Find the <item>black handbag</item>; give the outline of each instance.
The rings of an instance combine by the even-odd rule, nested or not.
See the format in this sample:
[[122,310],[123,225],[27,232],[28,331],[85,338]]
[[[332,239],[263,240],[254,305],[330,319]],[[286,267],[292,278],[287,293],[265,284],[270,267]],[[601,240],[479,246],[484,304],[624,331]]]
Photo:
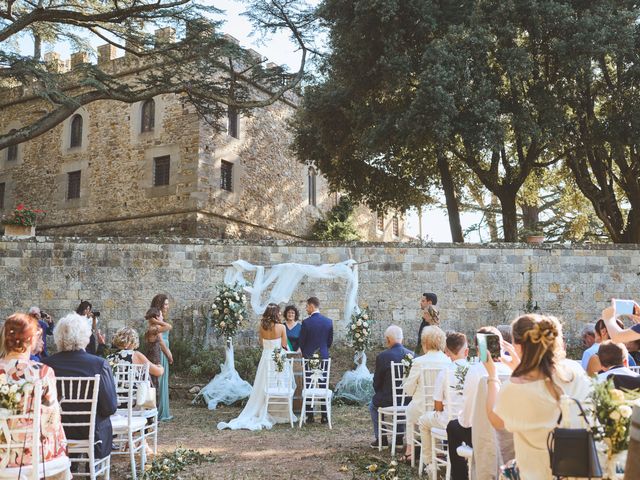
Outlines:
[[[597,454],[594,438],[590,428],[566,428],[556,427],[548,436],[547,444],[550,460],[552,475],[559,477],[601,478],[603,474]],[[582,416],[587,424],[589,424],[585,411],[578,400],[571,398],[579,407]]]

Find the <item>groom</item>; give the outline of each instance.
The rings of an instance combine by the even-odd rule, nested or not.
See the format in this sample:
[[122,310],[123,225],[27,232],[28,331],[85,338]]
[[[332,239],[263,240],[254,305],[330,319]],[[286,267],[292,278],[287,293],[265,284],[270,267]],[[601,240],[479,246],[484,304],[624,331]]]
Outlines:
[[[319,308],[320,304],[318,297],[311,297],[307,300],[306,307],[306,311],[309,316],[302,322],[299,340],[299,345],[304,358],[311,358],[316,351],[319,351],[321,359],[329,359],[329,348],[331,347],[333,339],[333,323],[331,319],[320,314]],[[314,423],[313,413],[307,413],[306,423]],[[321,423],[327,423],[327,419],[326,412],[323,407]]]

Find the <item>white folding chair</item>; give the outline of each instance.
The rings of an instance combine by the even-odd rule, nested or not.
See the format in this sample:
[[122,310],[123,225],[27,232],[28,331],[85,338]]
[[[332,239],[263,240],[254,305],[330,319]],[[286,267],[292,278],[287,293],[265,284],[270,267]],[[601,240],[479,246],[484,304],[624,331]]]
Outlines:
[[113,442],[119,449],[112,451],[112,455],[125,454],[130,456],[132,480],[137,480],[137,470],[135,456],[137,452],[140,456],[141,470],[143,474],[146,461],[145,428],[147,420],[143,417],[134,415],[133,410],[135,399],[134,387],[135,371],[130,364],[119,364],[114,367],[114,377],[119,408],[119,412],[111,416],[111,420],[114,437]]
[[[436,479],[440,467],[445,467],[445,479],[449,480],[451,467],[448,455],[447,433],[445,429],[434,427],[430,429],[431,435],[431,478]],[[446,374],[443,381],[444,401],[444,406],[447,418],[446,423],[456,418],[463,406],[464,399],[461,390],[456,389],[455,385],[452,385],[450,381],[450,375]],[[422,449],[418,465],[419,471],[421,477],[425,461],[424,452]]]
[[[0,445],[0,479],[21,479],[37,480],[46,476],[59,475],[66,471],[66,479],[72,478],[69,472],[70,464],[69,458],[63,455],[47,462],[41,461],[41,447],[40,443],[41,425],[41,411],[42,381],[36,381],[31,399],[26,399],[23,403],[22,412],[0,417],[0,429],[2,441]],[[10,459],[16,455],[22,459],[26,449],[30,449],[31,459],[31,464],[17,467],[7,467]]]
[[[145,442],[149,445],[148,438],[153,436],[153,455],[157,454],[158,432],[158,408],[146,408],[136,405],[132,412],[133,416],[145,418],[145,420],[151,419],[151,422],[146,423],[144,432],[145,438]],[[150,384],[149,364],[142,365],[136,364],[124,364],[129,366],[131,374],[133,377],[134,405],[135,403],[135,395],[141,382],[147,382]],[[121,414],[126,416],[126,409],[122,409]]]
[[282,372],[278,372],[273,361],[268,362],[267,371],[267,381],[265,388],[267,408],[271,405],[285,407],[286,406],[292,429],[294,426],[293,399],[296,387],[293,375],[293,359],[288,358],[284,360],[284,367]]
[[[435,382],[438,375],[443,368],[448,368],[448,364],[442,364],[441,366],[435,367],[426,367],[421,369],[421,392],[415,392],[418,394],[422,394],[424,407],[422,414],[433,410],[433,398],[435,387]],[[412,425],[407,424],[407,446],[408,444],[414,453],[417,446],[422,450],[422,440],[417,429],[417,424],[410,424]],[[415,467],[415,455],[411,454],[411,465]]]
[[405,401],[406,397],[403,386],[404,378],[404,365],[400,362],[391,362],[390,366],[392,383],[392,405],[387,407],[378,407],[378,450],[382,451],[382,441],[383,435],[391,434],[391,454],[395,455],[396,442],[399,426],[406,425],[406,408]]
[[100,380],[100,374],[93,377],[56,377],[58,394],[62,412],[62,423],[65,431],[75,433],[79,430],[87,432],[86,438],[78,439],[70,439],[71,434],[67,433],[68,453],[74,455],[70,458],[72,463],[87,464],[89,468],[89,473],[74,472],[74,477],[89,477],[93,480],[100,475],[104,475],[106,480],[110,479],[110,455],[100,459],[95,459],[95,426]]
[[[309,412],[313,414],[322,412],[322,406],[325,409],[328,421],[329,428],[332,429],[331,410],[331,404],[333,393],[329,388],[330,369],[331,365],[331,359],[323,359],[319,360],[309,359],[303,359],[303,375],[304,387],[302,391],[302,408],[299,425],[300,429],[306,420],[306,416]],[[319,361],[319,367],[315,367],[311,362],[315,362]]]

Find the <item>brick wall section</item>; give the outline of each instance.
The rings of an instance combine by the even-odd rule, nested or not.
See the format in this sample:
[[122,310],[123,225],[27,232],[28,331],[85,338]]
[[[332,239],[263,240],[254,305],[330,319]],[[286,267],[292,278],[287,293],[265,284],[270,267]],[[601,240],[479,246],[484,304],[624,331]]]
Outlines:
[[[0,313],[3,318],[10,313],[37,304],[57,317],[75,308],[81,299],[89,299],[101,313],[105,328],[110,331],[125,324],[139,324],[154,293],[168,292],[172,299],[174,317],[186,306],[210,300],[223,276],[226,264],[239,258],[261,264],[292,262],[315,264],[336,262],[351,258],[359,260],[360,283],[359,302],[369,304],[377,320],[375,330],[379,336],[392,321],[404,327],[411,345],[415,340],[418,323],[418,299],[424,290],[438,293],[443,328],[468,332],[483,324],[507,323],[522,311],[527,299],[529,271],[532,277],[532,300],[544,311],[563,317],[568,332],[577,333],[584,322],[595,321],[609,298],[640,298],[640,251],[637,246],[595,246],[581,247],[509,245],[465,246],[434,244],[419,246],[408,244],[319,244],[276,241],[250,242],[198,240],[101,238],[93,239],[38,237],[30,240],[0,240]],[[345,329],[341,311],[344,295],[343,281],[305,282],[295,295],[294,301],[301,307],[305,298],[313,294],[320,298],[323,311],[335,320],[338,338],[343,338]],[[250,341],[257,323],[254,319],[244,336]]]

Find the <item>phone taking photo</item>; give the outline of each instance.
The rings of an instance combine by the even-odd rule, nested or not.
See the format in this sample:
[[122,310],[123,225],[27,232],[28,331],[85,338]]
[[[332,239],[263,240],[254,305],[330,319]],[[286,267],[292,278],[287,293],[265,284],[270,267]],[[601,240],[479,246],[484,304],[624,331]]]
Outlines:
[[613,299],[612,298],[612,302],[616,312],[616,315],[633,315],[634,313],[635,302],[633,300]]
[[495,334],[488,334],[478,333],[476,336],[476,343],[478,347],[479,357],[480,362],[484,362],[488,361],[489,354],[492,358],[499,358],[501,353],[500,337]]

